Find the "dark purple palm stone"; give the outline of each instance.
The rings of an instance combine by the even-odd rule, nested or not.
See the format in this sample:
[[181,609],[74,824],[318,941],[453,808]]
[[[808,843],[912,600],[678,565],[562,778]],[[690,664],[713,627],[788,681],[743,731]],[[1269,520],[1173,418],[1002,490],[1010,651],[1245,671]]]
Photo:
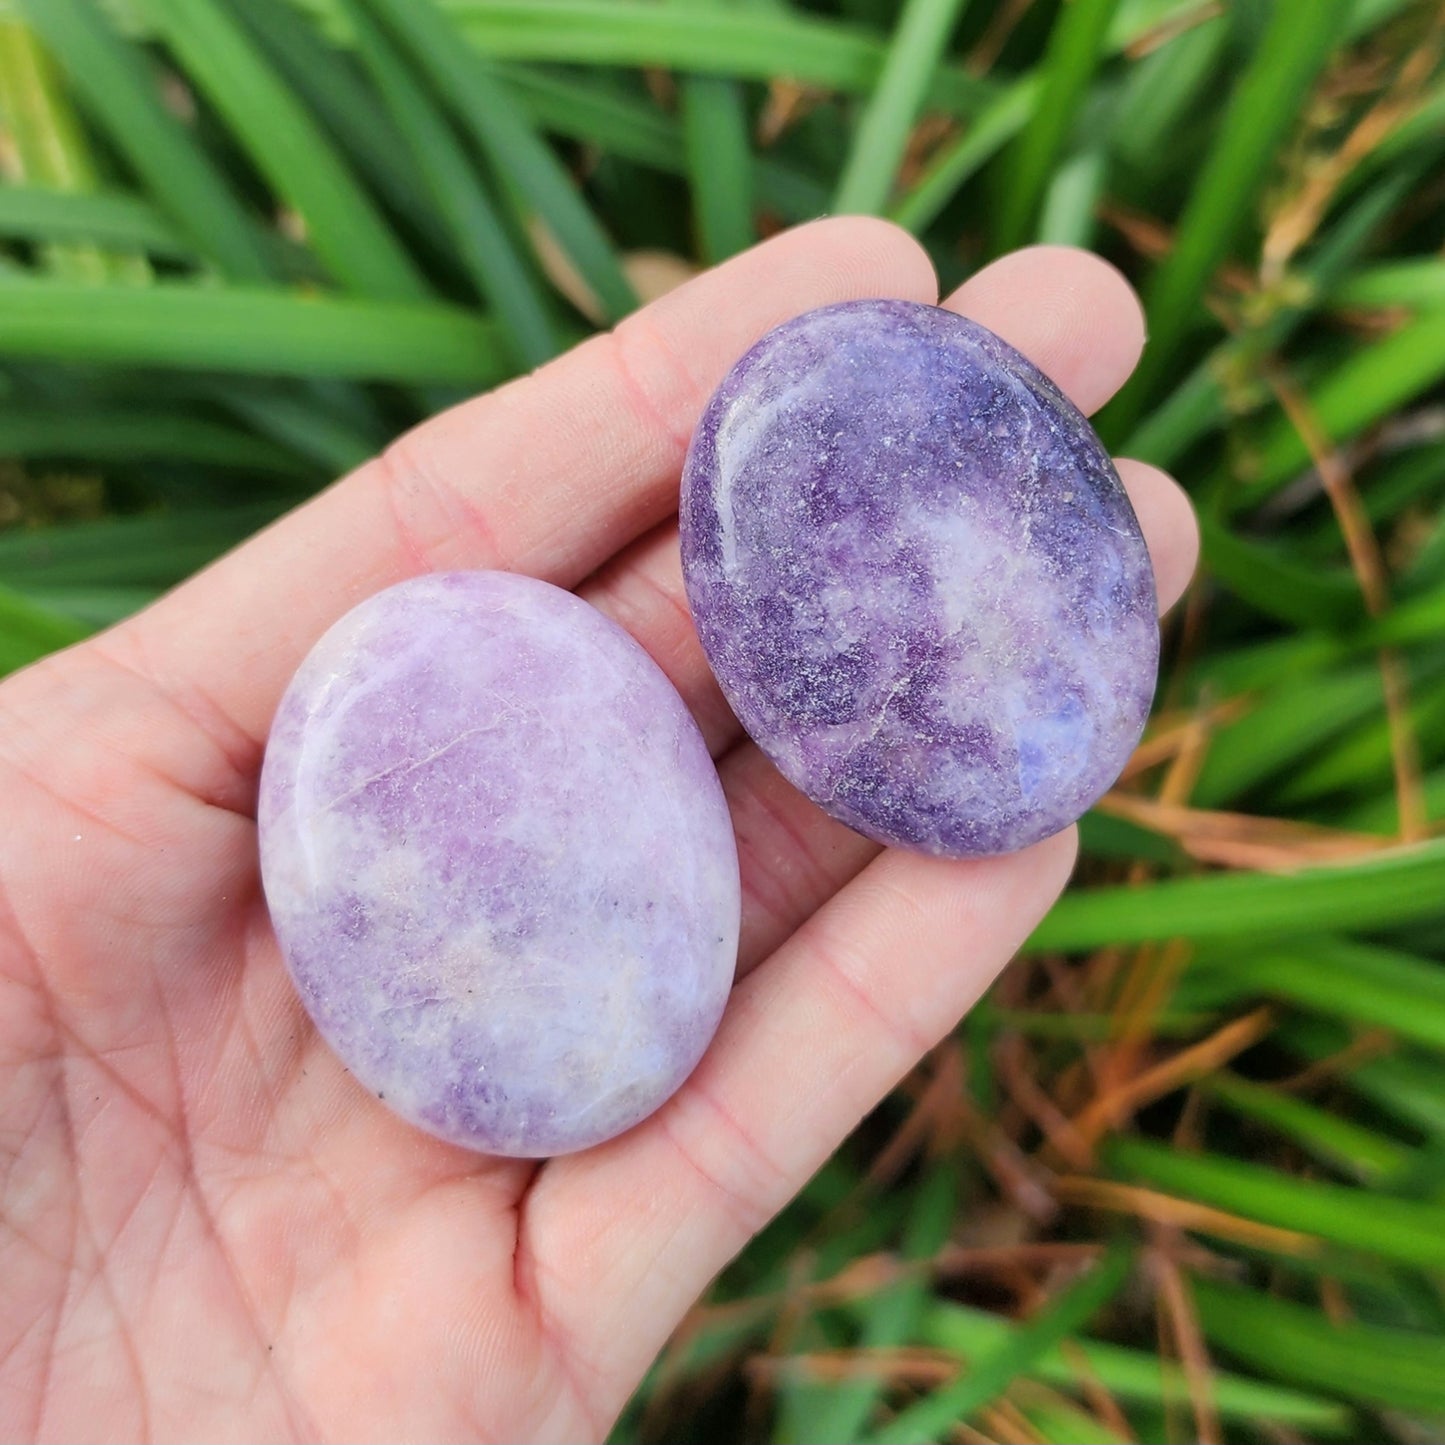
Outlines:
[[424,576],[373,596],[335,623],[304,661],[282,700],[267,747],[259,806],[262,878],[276,933],[299,993],[320,1031],[358,1080],[409,1121],[446,1140],[492,1153],[535,1158],[588,1147],[629,1128],[658,1107],[692,1071],[715,1031],[733,980],[741,909],[737,851],[720,782],[695,722],[663,673],[627,633],[570,593],[524,576],[478,572]]
[[1029,361],[985,328],[936,307],[886,299],[832,305],[797,317],[767,334],[731,370],[703,412],[685,464],[681,506],[682,554],[691,608],[711,666],[742,724],[787,778],[832,815],[880,842],[960,858],[1012,851],[1055,833],[1080,816],[1115,780],[1143,731],[1156,680],[1159,641],[1152,565],[1118,474],[1085,418]]

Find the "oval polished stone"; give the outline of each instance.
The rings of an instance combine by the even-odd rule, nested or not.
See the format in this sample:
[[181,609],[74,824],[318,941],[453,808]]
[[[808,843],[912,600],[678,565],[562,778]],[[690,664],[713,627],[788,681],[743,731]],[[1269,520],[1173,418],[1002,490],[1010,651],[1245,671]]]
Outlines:
[[946,857],[993,854],[1025,847],[1076,820],[1115,780],[1143,730],[1156,681],[1159,640],[1153,574],[1145,545],[1120,479],[1084,416],[1032,364],[991,332],[939,307],[878,299],[837,304],[799,316],[770,332],[733,367],[703,412],[685,464],[680,518],[686,587],[697,628],[715,674],[744,727],[789,780],[834,816],[876,840]]
[[275,931],[301,997],[324,1037],[359,1080],[405,1118],[446,1140],[493,1153],[536,1158],[590,1146],[627,1129],[659,1106],[693,1069],[715,1031],[734,976],[740,915],[738,861],[728,808],[701,734],[667,678],[629,635],[574,595],[531,578],[479,571],[421,577],[373,596],[335,623],[304,661],[283,699],[266,750],[259,809],[262,876]]

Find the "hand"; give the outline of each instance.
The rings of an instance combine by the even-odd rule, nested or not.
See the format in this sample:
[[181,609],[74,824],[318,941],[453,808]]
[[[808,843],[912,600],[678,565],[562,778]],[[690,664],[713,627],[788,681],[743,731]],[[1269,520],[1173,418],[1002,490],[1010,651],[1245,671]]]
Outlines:
[[[683,601],[674,515],[682,451],[704,400],[731,362],[765,329],[809,307],[861,296],[937,299],[930,263],[906,235],[875,220],[837,219],[795,230],[689,284],[535,374],[444,414],[134,619],[14,678],[0,690],[0,1261],[0,1438],[599,1440],[670,1331],[717,1270],[793,1195],[858,1121],[978,997],[1063,887],[1074,858],[1073,830],[1017,855],[961,864],[884,852],[825,817],[780,779],[739,732],[707,670]],[[472,1155],[411,1130],[356,1084],[318,1039],[286,978],[258,885],[253,803],[265,734],[280,693],[305,651],[339,614],[369,594],[425,569],[511,568],[573,587],[636,634],[682,691],[717,756],[739,834],[745,905],[739,982],[716,1042],[684,1089],[656,1116],[607,1146],[539,1166]],[[946,301],[1009,338],[1089,411],[1123,383],[1143,344],[1140,308],[1117,272],[1081,252],[1036,248],[992,264]],[[1169,604],[1183,591],[1197,548],[1189,507],[1176,486],[1152,467],[1121,463]]]

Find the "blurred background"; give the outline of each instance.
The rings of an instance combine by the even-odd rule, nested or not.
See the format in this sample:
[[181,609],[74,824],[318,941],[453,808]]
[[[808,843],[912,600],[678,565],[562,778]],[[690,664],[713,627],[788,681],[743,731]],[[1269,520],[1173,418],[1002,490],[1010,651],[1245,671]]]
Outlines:
[[2,0],[0,51],[0,669],[14,669],[137,608],[437,408],[537,363],[691,273],[789,224],[831,210],[888,214],[925,241],[948,287],[996,253],[1038,239],[1093,247],[1121,266],[1147,298],[1152,341],[1138,376],[1098,422],[1112,448],[1174,470],[1204,518],[1203,570],[1166,632],[1166,664],[1153,725],[1119,786],[1086,821],[1076,883],[982,1006],[896,1092],[695,1309],[616,1429],[616,1441],[1440,1441],[1445,1435],[1445,803],[1445,11],[1436,0],[239,0]]

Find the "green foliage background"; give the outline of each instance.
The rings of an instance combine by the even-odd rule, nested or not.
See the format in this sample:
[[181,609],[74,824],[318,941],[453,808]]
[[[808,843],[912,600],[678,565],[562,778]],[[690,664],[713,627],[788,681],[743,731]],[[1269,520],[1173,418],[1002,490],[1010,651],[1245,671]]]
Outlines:
[[1445,794],[1445,152],[1444,11],[1417,0],[403,0],[12,0],[0,13],[0,667],[15,668],[137,608],[434,409],[538,362],[635,305],[639,251],[712,263],[787,224],[833,209],[886,213],[922,237],[949,285],[995,253],[1037,238],[1094,247],[1124,267],[1147,299],[1152,343],[1138,377],[1099,421],[1112,447],[1176,471],[1204,516],[1205,566],[1173,624],[1157,716],[1133,771],[1085,825],[1080,876],[991,997],[893,1096],[728,1273],[675,1340],[617,1429],[617,1440],[935,1441],[1434,1440],[1445,1438]]

